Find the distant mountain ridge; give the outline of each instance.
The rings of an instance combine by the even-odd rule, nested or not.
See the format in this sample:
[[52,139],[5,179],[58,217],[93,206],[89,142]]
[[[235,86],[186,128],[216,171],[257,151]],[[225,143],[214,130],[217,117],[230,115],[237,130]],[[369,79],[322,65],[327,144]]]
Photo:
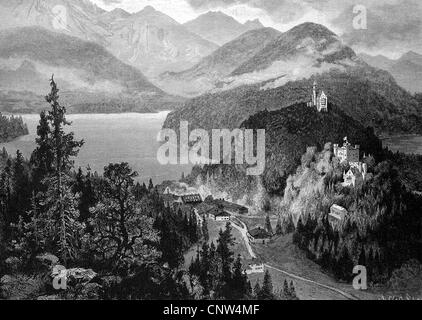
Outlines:
[[85,111],[84,106],[88,109],[94,108],[97,102],[110,112],[119,111],[119,107],[125,110],[152,110],[156,107],[160,108],[161,103],[165,105],[171,101],[172,97],[168,95],[148,81],[140,71],[120,61],[98,44],[63,34],[57,33],[38,27],[25,27],[0,31],[0,59],[3,65],[17,64],[19,67],[15,69],[9,69],[1,68],[0,72],[1,90],[18,91],[31,91],[36,94],[45,94],[49,89],[48,79],[55,72],[59,85],[63,88],[62,97],[66,103],[78,107],[80,111]]
[[150,6],[146,6],[143,10],[121,19],[122,13],[115,13],[116,17],[110,24],[111,35],[105,39],[110,43],[106,47],[120,59],[127,62],[132,65],[137,67],[150,77],[152,77],[167,70],[180,71],[189,68],[197,62],[203,57],[209,54],[218,48],[217,44],[212,43],[189,31],[173,19]]
[[270,43],[254,56],[236,69],[232,74],[234,76],[261,70],[263,70],[271,66],[274,62],[282,60],[287,60],[300,54],[321,55],[317,57],[317,62],[331,62],[343,59],[349,59],[354,57],[354,53],[352,49],[342,44],[339,38],[334,33],[324,26],[314,23],[303,23],[282,34],[275,40]]
[[202,38],[196,34],[192,33],[175,20],[149,6],[136,13],[131,14],[121,9],[116,9],[110,12],[101,9],[88,0],[22,0],[18,2],[5,0],[0,0],[0,30],[17,27],[36,26],[100,44],[124,62],[139,68],[143,73],[153,76],[167,70],[178,71],[191,67],[202,58],[218,48],[216,44]]
[[245,32],[255,29],[259,29],[264,27],[258,19],[252,21],[248,21],[244,24],[242,24],[229,15],[227,15],[220,11],[215,12],[211,11],[199,16],[193,20],[184,23],[184,26],[190,31],[197,34],[205,39],[206,39],[221,46],[233,40]]
[[396,80],[398,84],[412,93],[422,93],[422,55],[411,51],[404,54],[397,60],[391,59],[381,55],[373,56],[362,53],[358,56],[370,65],[390,72]]
[[181,119],[188,121],[193,128],[211,129],[216,128],[236,128],[251,115],[264,110],[277,110],[297,103],[310,101],[313,81],[316,80],[319,88],[327,94],[329,101],[342,108],[343,112],[366,126],[373,126],[378,133],[421,132],[422,111],[414,98],[397,84],[389,73],[372,67],[359,59],[351,48],[344,45],[335,34],[323,26],[312,23],[305,23],[287,31],[271,42],[253,57],[236,69],[231,76],[223,80],[227,83],[221,88],[190,100],[185,105],[168,116],[165,126],[175,128]]

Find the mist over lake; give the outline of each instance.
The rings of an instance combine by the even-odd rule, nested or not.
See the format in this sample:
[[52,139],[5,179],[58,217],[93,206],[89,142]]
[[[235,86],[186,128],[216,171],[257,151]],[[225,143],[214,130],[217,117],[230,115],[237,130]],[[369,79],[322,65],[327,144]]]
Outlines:
[[[131,113],[121,114],[75,114],[67,115],[67,120],[72,122],[71,126],[66,129],[75,132],[75,139],[84,139],[85,143],[75,161],[75,168],[81,167],[85,169],[89,165],[92,170],[102,174],[104,167],[110,163],[128,162],[134,170],[138,172],[140,181],[146,181],[152,178],[155,184],[167,180],[172,180],[181,178],[182,172],[188,173],[192,167],[188,165],[170,165],[164,166],[159,164],[156,158],[158,148],[157,135],[164,122],[168,112],[148,114]],[[1,148],[5,146],[9,154],[15,154],[17,149],[23,153],[24,157],[29,158],[35,147],[36,130],[39,120],[39,115],[30,114],[21,116],[28,127],[29,135],[21,137],[11,142],[0,144]]]

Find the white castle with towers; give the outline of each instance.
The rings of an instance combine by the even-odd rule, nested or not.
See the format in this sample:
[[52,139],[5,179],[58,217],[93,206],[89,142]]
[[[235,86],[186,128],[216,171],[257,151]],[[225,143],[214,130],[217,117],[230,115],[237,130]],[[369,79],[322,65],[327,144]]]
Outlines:
[[359,175],[361,175],[363,180],[365,180],[368,172],[367,168],[367,164],[360,161],[360,146],[356,145],[352,146],[348,141],[347,137],[345,136],[343,146],[340,148],[338,144],[334,144],[333,150],[334,152],[334,156],[338,159],[340,163],[347,163],[350,167],[349,172],[344,172],[343,177],[343,185],[348,187],[356,185],[356,180]]
[[320,112],[328,112],[328,99],[324,91],[320,91],[322,92],[318,94],[317,91],[317,85],[316,81],[314,81],[313,86],[312,101],[307,103],[308,108],[309,107],[316,107],[319,113]]

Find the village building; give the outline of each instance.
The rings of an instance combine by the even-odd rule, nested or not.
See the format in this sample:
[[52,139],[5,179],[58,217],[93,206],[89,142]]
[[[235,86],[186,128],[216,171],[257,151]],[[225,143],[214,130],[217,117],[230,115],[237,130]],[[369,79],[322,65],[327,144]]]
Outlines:
[[216,221],[229,221],[231,216],[230,214],[218,208],[214,208],[208,212],[208,216],[210,219],[214,219]]
[[263,263],[255,263],[253,264],[249,264],[248,268],[243,272],[248,275],[253,274],[261,274],[265,272],[265,267]]
[[200,194],[191,194],[187,195],[183,195],[182,194],[181,199],[184,204],[191,205],[196,205],[202,203],[202,198]]
[[357,176],[356,174],[356,170],[350,169],[348,171],[343,174],[343,181],[345,181],[341,184],[345,187],[355,187],[356,185],[356,180]]
[[316,108],[318,112],[328,112],[328,98],[326,94],[322,90],[319,94],[317,91],[317,85],[316,80],[313,85],[313,89],[312,98],[311,102],[307,103],[308,107],[312,107]]
[[218,206],[219,206],[229,213],[243,215],[248,214],[248,208],[231,202],[226,201],[222,199],[218,199],[220,200],[214,200],[214,203]]
[[265,244],[271,240],[271,234],[266,230],[260,227],[253,229],[248,232],[248,237],[250,242],[255,243],[260,243]]
[[348,214],[348,211],[344,208],[338,205],[335,204],[331,206],[330,211],[328,218],[329,218],[329,223],[333,226],[334,226],[341,222],[345,219]]

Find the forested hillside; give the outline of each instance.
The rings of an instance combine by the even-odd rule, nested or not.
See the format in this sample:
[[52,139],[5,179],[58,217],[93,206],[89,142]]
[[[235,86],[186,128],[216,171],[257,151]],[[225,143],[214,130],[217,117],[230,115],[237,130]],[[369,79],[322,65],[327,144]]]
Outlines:
[[343,112],[340,107],[330,104],[328,113],[319,113],[316,109],[308,107],[304,103],[292,105],[277,111],[262,111],[252,116],[240,126],[246,129],[266,129],[266,165],[264,174],[260,178],[247,176],[243,166],[235,166],[217,165],[205,166],[203,170],[196,168],[192,173],[190,181],[210,186],[215,192],[219,190],[225,192],[235,199],[242,199],[246,196],[246,200],[257,205],[265,199],[264,194],[283,194],[288,176],[295,172],[307,147],[315,146],[322,147],[328,141],[341,144],[345,136],[356,144],[360,144],[363,152],[375,155],[379,154],[382,148],[381,143],[370,128],[366,128]]
[[7,142],[12,140],[20,136],[28,134],[28,130],[26,124],[23,122],[22,117],[10,116],[5,116],[0,113],[0,142]]

